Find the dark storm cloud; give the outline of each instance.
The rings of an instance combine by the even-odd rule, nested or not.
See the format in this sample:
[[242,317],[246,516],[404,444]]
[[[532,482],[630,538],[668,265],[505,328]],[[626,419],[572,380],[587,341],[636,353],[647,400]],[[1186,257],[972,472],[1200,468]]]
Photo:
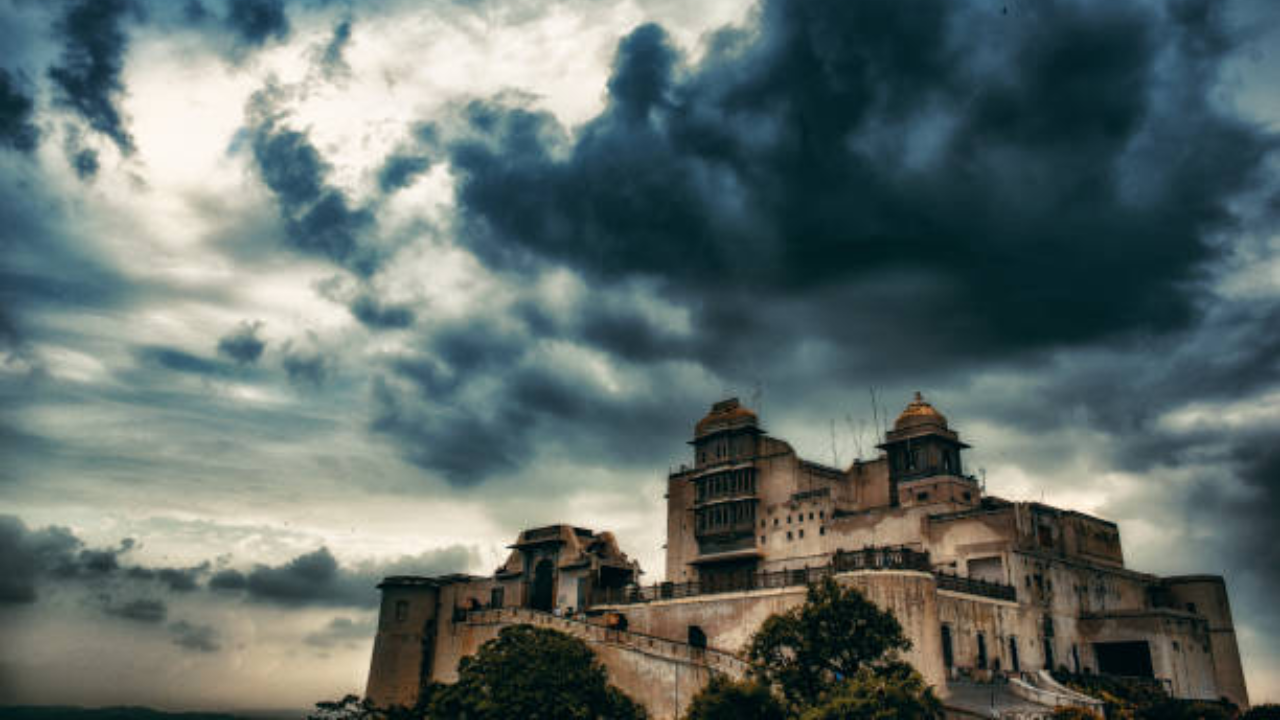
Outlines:
[[109,604],[104,607],[104,611],[108,614],[136,622],[149,623],[159,623],[164,621],[168,612],[167,605],[162,601],[154,599],[138,599],[115,605]]
[[263,325],[260,321],[250,322],[244,321],[234,330],[220,339],[217,346],[218,353],[229,358],[238,364],[243,365],[256,363],[265,349],[266,343],[257,336]]
[[200,577],[208,573],[210,567],[207,562],[200,565],[186,568],[176,568],[170,567],[152,568],[137,566],[129,568],[126,573],[129,578],[144,580],[154,580],[173,592],[183,593],[192,592],[199,588]]
[[321,630],[308,634],[304,639],[305,643],[317,648],[326,649],[338,646],[354,647],[367,642],[375,634],[376,624],[371,621],[360,622],[348,617],[335,617]]
[[377,601],[376,585],[385,575],[402,574],[419,574],[428,575],[464,571],[475,562],[472,552],[461,546],[453,546],[383,563],[366,563],[343,567],[326,547],[299,556],[280,565],[259,564],[246,573],[231,568],[214,574],[209,583],[211,589],[224,592],[243,592],[248,599],[288,607],[327,605],[361,607],[374,605]]
[[0,603],[33,603],[37,597],[37,584],[42,576],[74,566],[81,543],[65,528],[51,527],[36,531],[29,531],[21,520],[12,516],[0,515]]
[[614,463],[651,462],[666,456],[670,447],[677,446],[688,422],[700,409],[700,402],[686,393],[682,383],[657,367],[645,371],[651,387],[627,393],[609,392],[549,358],[536,354],[546,341],[575,339],[579,326],[574,322],[558,323],[525,305],[510,314],[495,308],[493,316],[475,315],[462,322],[433,326],[424,332],[420,351],[390,358],[386,373],[375,378],[372,389],[374,409],[373,430],[392,439],[409,461],[440,473],[449,483],[468,487],[495,475],[519,471],[537,451],[560,446],[579,460],[604,459]]
[[253,47],[261,46],[270,40],[282,40],[288,37],[290,28],[284,5],[283,0],[229,0],[225,22],[242,43]]
[[[701,65],[686,68],[660,27],[640,27],[619,44],[606,109],[569,139],[552,116],[487,102],[472,103],[466,113],[474,135],[450,144],[466,241],[491,262],[518,270],[539,259],[568,264],[600,284],[644,276],[693,309],[700,358],[724,369],[723,347],[743,344],[776,363],[775,330],[847,343],[874,334],[887,352],[947,350],[953,362],[1084,343],[1136,332],[1165,332],[1189,325],[1200,297],[1195,283],[1216,255],[1212,234],[1232,227],[1227,201],[1254,180],[1275,139],[1219,112],[1207,93],[1226,46],[1213,6],[1199,2],[1159,8],[1073,1],[1025,5],[1015,13],[939,1],[918,3],[766,2],[751,31],[721,32]],[[930,321],[929,333],[885,332],[886,323],[918,328],[917,319]],[[748,326],[719,322],[752,307]],[[770,306],[786,305],[787,323],[772,317]]]
[[384,162],[378,173],[378,184],[382,193],[389,194],[408,186],[419,176],[429,170],[439,150],[440,141],[438,127],[432,123],[420,123],[414,127],[408,141],[401,144]]
[[309,350],[296,347],[291,343],[287,343],[281,362],[290,383],[298,387],[318,388],[323,386],[333,371],[333,362],[317,350]]
[[395,329],[404,328],[412,325],[415,316],[411,306],[404,304],[388,304],[369,293],[365,293],[358,296],[350,306],[351,313],[363,324],[368,327],[383,329]]
[[125,16],[134,9],[130,0],[82,0],[67,5],[66,11],[55,24],[55,31],[64,43],[59,64],[50,68],[48,74],[56,89],[55,100],[74,111],[93,129],[111,139],[124,155],[133,152],[133,141],[118,107],[118,102],[124,91],[121,76],[128,39],[124,26]]
[[290,244],[297,250],[326,258],[363,276],[368,276],[376,270],[379,260],[374,249],[361,243],[361,235],[373,229],[374,217],[369,209],[353,207],[342,191],[326,184],[331,168],[305,133],[283,126],[275,106],[278,89],[270,87],[254,95],[249,106],[251,147],[255,164],[263,181],[276,197]]
[[205,653],[212,653],[222,649],[218,639],[220,634],[212,626],[190,622],[185,620],[180,620],[168,625],[172,643],[184,649]]
[[232,366],[219,361],[202,357],[174,348],[159,346],[149,346],[138,349],[139,356],[146,364],[176,372],[212,376],[229,375],[232,371]]
[[29,90],[19,76],[13,75],[6,69],[0,67],[0,144],[19,151],[28,152],[34,150],[39,141],[39,129],[32,123],[33,103]]
[[[44,582],[82,582],[91,584],[109,580],[121,580],[132,583],[131,587],[160,586],[172,592],[184,593],[197,589],[200,578],[210,570],[208,564],[182,568],[124,565],[120,559],[135,548],[135,541],[127,538],[114,548],[89,548],[68,529],[55,526],[30,531],[17,516],[0,515],[0,603],[30,603],[36,601],[38,587]],[[103,609],[106,613],[139,620],[164,618],[152,618],[154,607],[145,603],[161,603],[157,600],[136,601],[120,604],[112,603],[110,596],[104,596]]]

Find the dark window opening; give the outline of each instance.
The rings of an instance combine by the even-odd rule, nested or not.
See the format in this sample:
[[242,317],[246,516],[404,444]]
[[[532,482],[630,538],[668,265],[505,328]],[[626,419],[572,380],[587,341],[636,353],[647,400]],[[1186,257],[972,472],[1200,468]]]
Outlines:
[[798,532],[798,536],[799,538],[803,538],[804,536],[804,530],[802,529],[801,528]]
[[1045,669],[1051,671],[1054,667],[1054,656],[1052,638],[1047,636],[1044,640]]
[[916,501],[924,501],[928,500],[929,496],[929,492],[919,492],[916,496]]
[[941,635],[944,666],[950,669],[954,664],[951,629],[949,625],[943,624],[941,630]]
[[[1075,674],[1080,674],[1081,670],[1079,655],[1077,645],[1073,644],[1072,647],[1072,653],[1073,669]],[[1175,650],[1176,648],[1176,642],[1175,644]]]
[[490,606],[493,608],[502,608],[504,605],[504,588],[498,587],[491,590]]
[[408,601],[400,600],[395,603],[395,620],[398,622],[402,622],[406,620],[408,615]]
[[820,527],[819,531],[820,535],[825,535],[825,526],[820,526]]
[[1093,643],[1093,647],[1098,664],[1098,673],[1103,674],[1150,678],[1154,676],[1149,643],[1145,641]]
[[1195,603],[1186,603],[1186,608],[1188,612],[1195,614],[1197,613],[1197,609]]
[[986,669],[988,660],[987,655],[987,650],[985,636],[983,633],[977,633],[977,665],[978,669]]
[[1020,672],[1020,664],[1016,636],[1009,636],[1009,648],[1011,669],[1015,672]]

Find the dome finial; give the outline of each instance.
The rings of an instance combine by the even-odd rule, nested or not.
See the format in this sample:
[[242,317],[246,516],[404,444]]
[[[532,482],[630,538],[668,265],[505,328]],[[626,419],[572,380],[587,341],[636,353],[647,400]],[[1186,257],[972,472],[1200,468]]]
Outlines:
[[946,418],[924,399],[921,391],[916,391],[913,399],[900,414],[895,423],[895,429],[899,430],[909,427],[928,424],[946,428]]

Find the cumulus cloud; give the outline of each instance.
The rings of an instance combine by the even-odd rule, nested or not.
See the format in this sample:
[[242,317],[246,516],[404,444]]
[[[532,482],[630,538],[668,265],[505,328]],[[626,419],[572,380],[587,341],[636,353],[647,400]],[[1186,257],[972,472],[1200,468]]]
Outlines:
[[343,567],[326,546],[304,554],[278,565],[258,564],[248,571],[225,569],[214,574],[208,583],[211,589],[226,592],[242,592],[247,599],[289,607],[321,605],[369,607],[377,603],[376,585],[384,576],[396,574],[412,574],[429,575],[464,571],[476,562],[474,550],[461,546],[452,546],[384,562],[367,562]]

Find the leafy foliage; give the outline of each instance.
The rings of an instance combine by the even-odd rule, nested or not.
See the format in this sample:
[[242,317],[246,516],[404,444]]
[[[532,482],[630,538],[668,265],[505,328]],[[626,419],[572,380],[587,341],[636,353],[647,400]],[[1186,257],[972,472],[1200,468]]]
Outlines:
[[929,720],[942,717],[942,706],[921,675],[905,662],[896,661],[875,666],[863,665],[853,677],[838,684],[819,703],[802,714],[800,720]]
[[767,686],[758,681],[736,681],[717,674],[693,699],[686,715],[686,720],[783,720],[786,716],[784,707]]
[[819,701],[824,691],[842,680],[854,678],[863,667],[881,660],[889,653],[910,648],[910,644],[893,614],[882,611],[853,588],[843,588],[829,577],[809,586],[804,604],[768,618],[750,641],[747,654],[759,669],[759,679],[780,689],[788,701],[796,707],[811,707]]
[[1280,705],[1276,704],[1266,704],[1254,706],[1241,715],[1241,720],[1280,720]]
[[608,683],[606,671],[586,643],[558,631],[526,625],[503,628],[496,639],[486,642],[475,655],[464,658],[459,664],[457,683],[450,685],[437,686],[431,694],[427,714],[432,719],[497,720],[511,718],[525,718],[529,720],[629,720],[645,717],[644,709]]

